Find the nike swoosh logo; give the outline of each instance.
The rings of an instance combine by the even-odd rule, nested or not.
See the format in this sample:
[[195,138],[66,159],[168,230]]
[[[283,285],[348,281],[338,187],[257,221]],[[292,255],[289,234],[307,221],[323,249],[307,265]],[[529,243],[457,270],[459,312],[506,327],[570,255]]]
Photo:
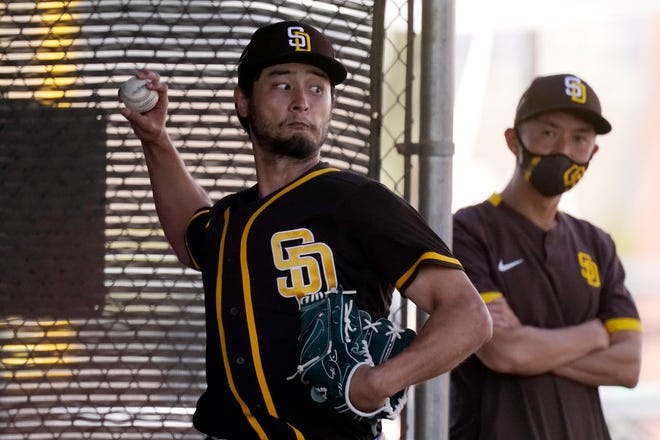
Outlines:
[[500,259],[499,263],[498,264],[498,271],[503,272],[505,272],[519,265],[525,261],[521,258],[505,263]]

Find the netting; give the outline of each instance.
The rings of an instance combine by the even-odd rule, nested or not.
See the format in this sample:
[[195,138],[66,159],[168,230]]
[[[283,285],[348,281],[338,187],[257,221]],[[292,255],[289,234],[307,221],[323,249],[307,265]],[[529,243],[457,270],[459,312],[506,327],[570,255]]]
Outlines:
[[[235,117],[232,93],[236,78],[235,63],[256,27],[282,19],[302,19],[327,33],[349,71],[348,81],[338,87],[338,99],[323,157],[332,164],[366,174],[380,158],[380,132],[373,127],[384,117],[372,94],[381,78],[380,48],[383,23],[374,21],[374,1],[242,1],[101,0],[79,1],[2,2],[0,12],[0,253],[0,439],[175,439],[201,438],[190,425],[195,403],[204,388],[204,308],[199,273],[181,267],[165,240],[156,215],[139,142],[118,112],[117,86],[140,69],[156,70],[167,81],[170,90],[169,131],[190,170],[214,200],[255,183],[251,148]],[[399,133],[384,143],[393,146]]]

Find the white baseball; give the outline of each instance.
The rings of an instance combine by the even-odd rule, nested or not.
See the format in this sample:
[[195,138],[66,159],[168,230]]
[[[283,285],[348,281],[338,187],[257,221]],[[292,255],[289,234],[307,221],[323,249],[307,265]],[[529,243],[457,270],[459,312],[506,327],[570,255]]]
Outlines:
[[141,113],[145,113],[154,108],[158,101],[158,93],[155,91],[147,89],[146,86],[147,80],[137,78],[133,77],[122,84],[119,91],[121,96],[121,100],[128,109]]

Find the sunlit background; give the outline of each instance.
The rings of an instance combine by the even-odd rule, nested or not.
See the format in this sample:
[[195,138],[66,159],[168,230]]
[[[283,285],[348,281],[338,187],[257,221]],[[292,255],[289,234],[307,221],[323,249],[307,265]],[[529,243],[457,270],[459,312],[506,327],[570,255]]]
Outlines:
[[644,339],[641,381],[634,390],[603,386],[602,393],[605,411],[612,426],[612,437],[619,439],[660,439],[660,281],[656,274],[660,268],[660,234],[658,227],[660,208],[660,25],[660,2],[639,0],[627,1],[601,0],[518,1],[456,0],[457,51],[456,70],[455,131],[456,154],[454,162],[453,209],[482,201],[493,192],[502,190],[512,173],[514,158],[504,143],[503,131],[511,126],[517,102],[534,75],[567,72],[582,76],[599,94],[605,117],[613,124],[613,132],[598,139],[600,150],[593,159],[583,181],[563,198],[561,208],[608,230],[615,240],[628,275],[628,285],[636,300],[643,321]]
[[[494,192],[501,191],[511,176],[515,160],[504,142],[503,131],[512,125],[516,106],[522,93],[536,75],[570,73],[580,76],[594,88],[600,98],[604,115],[613,125],[613,132],[598,138],[599,149],[582,181],[562,198],[560,209],[589,220],[609,232],[616,242],[628,276],[627,283],[635,299],[642,318],[644,334],[641,380],[636,388],[600,387],[604,407],[614,440],[660,440],[660,281],[656,274],[660,268],[660,233],[657,225],[660,212],[660,34],[660,3],[656,0],[566,0],[544,1],[507,0],[456,0],[456,29],[454,143],[452,210],[483,201]],[[424,84],[418,84],[420,95],[424,97]]]

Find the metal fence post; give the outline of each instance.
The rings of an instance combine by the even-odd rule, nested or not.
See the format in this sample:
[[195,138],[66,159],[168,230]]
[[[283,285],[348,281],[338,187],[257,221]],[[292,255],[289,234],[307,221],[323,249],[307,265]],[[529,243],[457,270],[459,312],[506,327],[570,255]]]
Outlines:
[[[451,244],[452,239],[451,208],[453,137],[454,59],[454,21],[455,17],[454,0],[423,0],[422,20],[421,69],[420,82],[424,98],[420,103],[419,178],[419,211],[446,243]],[[449,404],[449,378],[447,373],[419,385],[415,392],[415,438],[422,440],[444,440],[448,438]],[[425,313],[418,311],[417,318],[418,328],[422,326],[427,317]]]

